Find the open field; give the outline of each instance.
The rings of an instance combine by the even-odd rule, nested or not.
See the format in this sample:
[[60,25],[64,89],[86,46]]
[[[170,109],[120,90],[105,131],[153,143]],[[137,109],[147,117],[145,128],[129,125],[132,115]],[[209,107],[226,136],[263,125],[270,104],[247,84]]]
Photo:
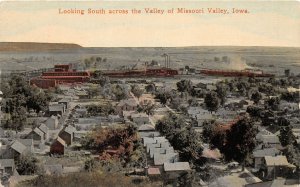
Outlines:
[[[156,60],[162,65],[164,64],[164,58],[162,54],[166,53],[170,55],[171,63],[171,68],[179,68],[187,65],[196,68],[223,68],[234,69],[242,67],[247,67],[260,69],[264,71],[272,73],[283,74],[284,69],[291,69],[291,72],[296,74],[300,72],[300,48],[261,47],[178,47],[174,48],[154,47],[148,47],[146,48],[83,48],[56,50],[29,52],[0,52],[0,67],[2,73],[9,72],[13,70],[31,70],[39,68],[46,68],[51,67],[55,64],[83,63],[84,59],[93,56],[98,57],[107,58],[107,62],[103,62],[99,65],[101,69],[114,69],[121,66],[132,65],[137,64],[141,66],[147,61]],[[214,57],[218,57],[222,58],[222,56],[227,56],[233,59],[233,63],[214,62]]]

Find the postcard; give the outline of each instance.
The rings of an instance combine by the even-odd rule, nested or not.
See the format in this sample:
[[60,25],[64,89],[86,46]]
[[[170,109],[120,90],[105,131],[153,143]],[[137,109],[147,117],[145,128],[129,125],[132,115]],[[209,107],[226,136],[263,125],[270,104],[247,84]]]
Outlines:
[[211,186],[216,187],[299,186],[300,174],[300,4],[296,1],[135,1],[0,1],[0,186],[31,187],[106,187]]

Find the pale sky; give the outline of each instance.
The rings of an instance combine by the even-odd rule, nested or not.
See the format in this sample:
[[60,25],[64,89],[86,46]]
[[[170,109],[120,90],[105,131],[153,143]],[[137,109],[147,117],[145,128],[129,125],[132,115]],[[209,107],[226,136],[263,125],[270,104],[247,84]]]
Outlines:
[[[190,46],[279,46],[300,47],[300,3],[295,1],[267,2],[262,1],[224,2],[194,2],[196,1],[174,2],[167,1],[121,2],[98,1],[96,2],[2,2],[0,5],[0,42],[42,42],[65,43],[76,43],[85,47],[145,47],[149,46],[156,47]],[[143,13],[140,15],[87,15],[87,8],[98,9],[126,9],[130,10],[133,8],[144,10],[144,8],[157,8],[166,10],[172,8],[203,9],[206,13],[208,8],[218,8],[232,10],[232,8],[248,9],[249,14],[228,14],[224,15],[216,14],[175,14],[151,15]],[[59,7],[61,10],[68,9],[81,9],[85,10],[86,15],[59,15]]]

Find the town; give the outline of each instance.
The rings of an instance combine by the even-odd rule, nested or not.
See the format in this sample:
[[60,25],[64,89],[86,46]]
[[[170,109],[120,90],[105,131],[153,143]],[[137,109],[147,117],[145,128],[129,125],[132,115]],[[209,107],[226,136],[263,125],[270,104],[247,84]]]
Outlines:
[[[79,63],[57,63],[51,68],[25,72],[12,73],[1,81],[1,121],[0,136],[1,140],[0,161],[1,182],[3,186],[127,186],[203,186],[216,187],[220,186],[235,187],[278,186],[299,186],[300,176],[300,74],[291,73],[289,68],[279,74],[248,69],[238,70],[204,69],[186,66],[177,69],[173,67],[170,55],[164,54],[164,59],[160,62],[154,60],[129,67],[111,70],[103,70],[96,65],[104,61],[104,57],[92,56]],[[230,57],[223,56],[208,60],[218,64],[224,61],[230,61]]]

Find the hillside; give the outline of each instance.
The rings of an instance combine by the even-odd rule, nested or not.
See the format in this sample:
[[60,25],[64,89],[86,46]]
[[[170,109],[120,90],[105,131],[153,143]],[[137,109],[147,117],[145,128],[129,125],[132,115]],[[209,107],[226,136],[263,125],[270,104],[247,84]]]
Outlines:
[[82,48],[81,46],[76,44],[58,43],[42,43],[24,42],[0,42],[0,52],[6,52],[11,51],[16,52],[21,51],[19,52],[34,51],[41,51],[56,50],[71,49],[75,49]]

